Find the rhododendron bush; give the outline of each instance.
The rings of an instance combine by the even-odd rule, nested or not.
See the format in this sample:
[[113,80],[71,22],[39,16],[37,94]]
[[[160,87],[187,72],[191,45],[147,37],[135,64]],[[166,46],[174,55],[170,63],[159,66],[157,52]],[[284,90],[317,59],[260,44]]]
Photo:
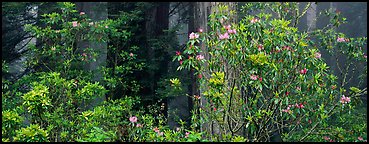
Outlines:
[[[199,124],[209,135],[205,136],[213,140],[218,140],[228,136],[244,136],[247,141],[268,141],[280,135],[283,141],[309,141],[314,140],[318,137],[324,139],[316,132],[327,126],[329,120],[335,113],[348,113],[353,101],[361,101],[357,98],[365,92],[367,89],[354,91],[337,88],[336,76],[332,72],[322,57],[319,47],[324,48],[350,49],[350,55],[355,55],[356,61],[366,61],[362,51],[351,47],[361,47],[366,44],[366,38],[347,38],[341,33],[335,33],[329,30],[325,31],[318,30],[313,34],[300,31],[291,24],[291,20],[275,17],[270,14],[262,13],[251,15],[245,15],[239,23],[232,22],[227,6],[220,6],[215,13],[209,16],[208,26],[211,27],[205,32],[202,27],[198,32],[191,33],[186,47],[183,52],[179,51],[173,60],[179,61],[178,70],[186,69],[195,71],[199,82],[201,100],[197,100],[197,113],[201,120]],[[315,35],[319,38],[325,37],[322,41],[310,39]],[[343,139],[331,138],[337,141],[346,141]],[[329,35],[323,35],[323,33],[330,31]]]

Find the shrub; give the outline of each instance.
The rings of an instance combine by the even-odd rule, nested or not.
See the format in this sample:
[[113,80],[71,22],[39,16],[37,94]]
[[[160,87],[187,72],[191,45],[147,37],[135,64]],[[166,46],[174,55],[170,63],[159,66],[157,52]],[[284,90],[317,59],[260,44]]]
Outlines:
[[[197,105],[200,112],[201,122],[211,141],[226,139],[226,137],[218,137],[211,134],[215,132],[219,135],[228,135],[234,136],[243,135],[249,141],[270,141],[280,134],[283,141],[303,141],[315,134],[311,132],[317,131],[318,127],[324,127],[333,114],[352,106],[350,101],[356,101],[365,90],[357,89],[357,93],[350,92],[335,89],[337,77],[331,73],[328,66],[321,57],[321,53],[313,41],[308,33],[299,32],[297,28],[291,26],[291,21],[281,18],[272,18],[271,14],[261,13],[254,15],[247,15],[238,23],[232,23],[228,21],[232,16],[228,15],[227,6],[218,6],[218,12],[210,15],[208,24],[211,29],[207,32],[194,32],[189,35],[187,46],[182,55],[176,55],[173,60],[181,61],[178,69],[196,70],[195,75],[200,75],[199,80],[203,101]],[[342,41],[344,34],[337,34],[330,31],[329,35],[319,35],[326,38],[322,47],[340,46],[341,49],[348,49],[350,55],[359,55],[363,53],[359,50],[349,51],[354,47],[364,46],[366,38],[351,39]],[[241,134],[242,130],[247,134]]]
[[25,128],[21,128],[21,129],[16,131],[17,134],[16,135],[14,138],[14,141],[25,142],[48,142],[48,133],[37,124],[33,125],[32,123],[31,125]]

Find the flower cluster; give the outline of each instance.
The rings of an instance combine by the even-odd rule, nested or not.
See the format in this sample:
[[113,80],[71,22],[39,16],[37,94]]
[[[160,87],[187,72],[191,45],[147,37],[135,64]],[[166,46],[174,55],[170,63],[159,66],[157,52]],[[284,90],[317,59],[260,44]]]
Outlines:
[[327,141],[333,142],[332,138],[331,140],[329,136],[323,136],[323,140],[324,139]]
[[75,27],[79,26],[79,23],[77,21],[73,21],[72,24],[73,27]]
[[199,28],[198,31],[199,33],[203,33],[203,29],[201,28]]
[[137,122],[137,117],[135,116],[133,116],[129,118],[130,122],[134,123]]
[[200,100],[202,98],[198,95],[194,95],[194,98],[198,100]]
[[343,95],[342,96],[340,100],[341,103],[344,104],[349,103],[351,101],[350,98]]
[[261,21],[257,18],[254,18],[249,22],[254,23]]
[[161,132],[160,131],[156,126],[153,130],[160,136],[161,136],[165,133]]
[[301,109],[305,107],[304,106],[302,103],[298,104],[296,103],[295,105],[296,107]]
[[[291,108],[295,107],[301,109],[305,107],[303,104],[303,103],[298,104],[298,103],[293,104],[295,105],[288,105],[287,108],[282,110],[282,112],[285,112],[291,114],[292,113]],[[306,103],[305,101],[304,104]]]
[[321,57],[321,53],[317,52],[314,54],[315,58],[320,59]]
[[202,74],[198,74],[198,78],[201,79],[202,78]]
[[204,56],[202,55],[197,55],[196,58],[198,60],[203,60],[204,58]]
[[189,138],[188,137],[190,133],[191,132],[186,132],[185,134],[185,138]]
[[251,74],[250,79],[255,80],[259,79],[260,83],[262,81],[262,77],[260,77],[257,75],[252,75]]
[[307,73],[307,69],[305,68],[301,70],[300,69],[300,74],[306,74]]
[[284,46],[283,45],[282,50],[291,50],[293,49],[289,46]]
[[189,36],[189,39],[197,39],[199,36],[199,34],[195,33],[192,32]]
[[231,29],[231,25],[226,25],[228,26],[224,26],[228,33],[231,34],[236,34],[236,32],[237,34],[236,29]]
[[220,34],[219,37],[220,40],[227,39],[229,39],[229,37],[228,33],[223,33],[225,34]]
[[223,34],[220,34],[219,37],[220,40],[227,39],[229,39],[229,34],[236,34],[237,33],[236,29],[231,29],[231,25],[228,25],[223,27],[228,31]]
[[141,128],[144,126],[141,124],[137,124],[136,127]]
[[337,42],[345,42],[346,41],[345,38],[341,38],[339,37],[337,38]]
[[176,51],[176,55],[178,56],[182,54],[181,53],[180,51]]
[[282,110],[282,112],[285,112],[291,114],[293,112],[290,110],[291,106],[290,104],[287,108]]
[[260,51],[264,49],[264,46],[261,44],[259,44],[258,47],[258,51]]

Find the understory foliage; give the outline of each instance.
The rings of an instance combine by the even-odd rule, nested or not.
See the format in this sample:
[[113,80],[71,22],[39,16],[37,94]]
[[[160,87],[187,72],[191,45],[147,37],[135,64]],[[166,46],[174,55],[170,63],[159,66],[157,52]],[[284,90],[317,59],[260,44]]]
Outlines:
[[[201,95],[192,96],[195,107],[191,116],[191,124],[179,120],[180,126],[170,129],[164,114],[164,104],[143,105],[140,94],[141,86],[131,75],[147,67],[137,54],[141,47],[131,44],[132,30],[126,25],[130,18],[139,19],[140,12],[124,13],[113,19],[93,21],[83,12],[76,11],[74,3],[64,2],[58,4],[60,9],[54,12],[41,15],[44,26],[27,25],[25,30],[36,36],[41,45],[29,47],[29,60],[25,63],[34,70],[13,83],[2,77],[2,141],[31,142],[95,142],[99,141],[108,142],[161,142],[232,141],[236,142],[253,141],[270,141],[277,137],[284,141],[366,141],[366,115],[361,113],[355,106],[361,102],[359,96],[366,94],[366,90],[355,87],[344,88],[322,57],[321,49],[336,50],[349,56],[353,62],[366,62],[366,56],[361,49],[366,43],[366,38],[348,38],[342,33],[336,33],[333,29],[343,22],[339,14],[332,16],[332,26],[308,33],[300,31],[292,24],[299,20],[280,11],[286,7],[296,8],[296,2],[289,5],[277,3],[251,3],[244,6],[245,10],[239,22],[232,23],[227,6],[218,6],[218,12],[209,16],[209,31],[203,31],[201,27],[198,32],[191,33],[186,48],[177,52],[173,59],[179,61],[178,70],[186,69],[193,70],[198,78]],[[182,95],[184,86],[180,78],[163,79],[159,84],[163,88],[156,91],[163,98]],[[99,44],[107,42],[107,65],[92,70],[87,67],[97,61],[102,52],[92,48],[79,46],[79,42]],[[268,13],[248,14],[249,10],[270,8],[277,16]],[[100,96],[107,99],[93,107],[89,106]],[[102,73],[101,81],[93,81],[95,73]],[[2,62],[2,73],[8,73],[8,65]],[[362,77],[366,79],[366,70]]]

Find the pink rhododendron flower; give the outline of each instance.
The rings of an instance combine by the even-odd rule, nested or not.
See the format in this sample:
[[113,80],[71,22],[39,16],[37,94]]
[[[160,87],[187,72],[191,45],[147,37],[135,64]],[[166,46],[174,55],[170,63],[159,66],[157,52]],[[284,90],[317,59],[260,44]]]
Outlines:
[[200,78],[202,78],[202,74],[198,74],[198,78],[202,79]]
[[160,132],[160,131],[156,126],[153,130],[156,132]]
[[130,53],[129,56],[133,57],[135,55],[132,53]]
[[197,30],[201,33],[204,31],[202,30],[204,29],[200,28]]
[[236,34],[237,33],[236,29],[233,29],[233,34]]
[[296,89],[296,90],[300,91],[301,89],[302,88],[297,86]]
[[131,117],[130,116],[129,120],[134,123],[137,122],[137,117],[135,116]]
[[183,61],[181,59],[179,62],[181,66],[183,62]]
[[201,97],[197,95],[194,95],[194,98],[199,99],[197,100],[201,99]]
[[77,27],[78,26],[78,22],[77,21],[73,21],[72,24],[73,27]]
[[189,39],[196,39],[200,36],[197,34],[192,32],[189,36]]
[[204,56],[202,55],[197,55],[196,58],[198,60],[203,60],[204,58]]
[[363,139],[363,138],[359,136],[358,139],[358,140],[362,141]]
[[80,12],[80,15],[84,15],[86,13],[84,12]]
[[249,22],[254,23],[261,21],[260,20],[256,18],[254,18]]
[[285,94],[287,95],[285,96],[288,96],[290,92],[287,91]]
[[105,27],[106,28],[108,28],[107,24]]
[[176,55],[178,56],[182,54],[181,53],[180,51],[176,51]]
[[86,53],[82,53],[82,56],[87,56],[87,54]]
[[233,29],[229,29],[226,31],[230,34],[236,34],[237,33],[236,29],[231,30]]
[[368,56],[364,54],[364,58],[366,59],[367,57]]
[[217,110],[214,106],[213,110],[216,111]]
[[283,46],[282,49],[285,50],[291,50],[291,47],[289,46]]
[[223,33],[225,34],[220,34],[219,37],[220,40],[227,39],[229,39],[229,37],[228,33]]
[[304,105],[302,103],[298,104],[296,102],[295,106],[298,108],[304,108]]
[[137,124],[136,127],[143,127],[142,124]]
[[342,38],[338,37],[337,40],[337,42],[345,42],[345,38]]
[[300,70],[300,74],[306,74],[307,73],[307,69],[305,68],[302,70]]
[[251,74],[250,79],[255,80],[259,79],[258,78],[258,76],[256,75],[252,75]]
[[158,135],[161,136],[165,133],[162,132],[158,132]]
[[324,139],[328,141],[330,138],[327,136],[323,136],[323,140]]
[[231,26],[232,25],[230,25],[224,26],[225,29],[230,30]]
[[349,103],[351,101],[350,98],[343,95],[342,96],[340,100],[341,103],[344,104]]
[[258,51],[260,51],[264,49],[263,45],[261,44],[259,44],[258,47]]
[[185,134],[185,138],[189,138],[188,137],[190,133],[191,132],[186,132]]
[[291,113],[292,111],[290,109],[291,105],[290,105],[286,108],[288,109],[283,109],[282,112]]
[[320,57],[321,59],[321,53],[317,52],[315,54],[315,58],[319,59]]
[[310,125],[312,122],[312,120],[310,119],[308,121]]
[[262,77],[259,77],[259,81],[262,82]]

